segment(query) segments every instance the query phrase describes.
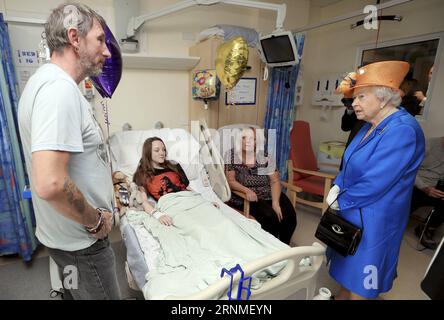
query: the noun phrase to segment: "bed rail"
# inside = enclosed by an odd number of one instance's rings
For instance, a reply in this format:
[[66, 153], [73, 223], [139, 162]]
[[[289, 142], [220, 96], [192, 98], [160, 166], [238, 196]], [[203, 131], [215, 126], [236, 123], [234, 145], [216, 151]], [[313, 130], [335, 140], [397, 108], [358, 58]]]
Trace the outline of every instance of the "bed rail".
[[[256, 272], [281, 261], [288, 260], [287, 264], [279, 275], [266, 282], [258, 290], [251, 290], [251, 299], [269, 299], [271, 300], [284, 299], [304, 288], [307, 290], [306, 298], [309, 299], [313, 297], [316, 284], [317, 274], [322, 263], [325, 252], [325, 248], [320, 244], [315, 242], [312, 246], [305, 246], [295, 247], [280, 251], [250, 262], [242, 266], [245, 277], [249, 276]], [[207, 288], [195, 294], [188, 296], [169, 296], [165, 299], [172, 300], [199, 300], [222, 299], [230, 287], [231, 277], [225, 276]], [[312, 262], [310, 266], [301, 266], [300, 261], [308, 256], [312, 257]], [[240, 277], [240, 273], [236, 273], [233, 278], [234, 284], [238, 284]]]

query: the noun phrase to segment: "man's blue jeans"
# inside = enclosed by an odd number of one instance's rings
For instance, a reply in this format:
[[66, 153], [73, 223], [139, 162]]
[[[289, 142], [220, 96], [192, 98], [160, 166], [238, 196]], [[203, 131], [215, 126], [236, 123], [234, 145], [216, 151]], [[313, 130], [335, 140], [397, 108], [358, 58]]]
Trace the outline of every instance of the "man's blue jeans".
[[115, 256], [108, 239], [98, 241], [88, 248], [71, 252], [48, 248], [50, 255], [58, 266], [64, 288], [64, 299], [85, 300], [121, 300], [120, 290], [117, 278]]

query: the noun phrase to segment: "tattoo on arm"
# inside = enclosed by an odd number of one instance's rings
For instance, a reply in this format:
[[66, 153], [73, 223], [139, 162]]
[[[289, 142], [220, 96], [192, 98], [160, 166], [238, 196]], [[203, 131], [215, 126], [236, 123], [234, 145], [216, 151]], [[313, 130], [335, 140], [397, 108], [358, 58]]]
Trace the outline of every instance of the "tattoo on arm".
[[86, 209], [85, 199], [84, 198], [80, 191], [69, 177], [66, 177], [64, 184], [63, 190], [67, 197], [68, 203], [73, 207], [81, 214], [83, 215], [85, 213]]

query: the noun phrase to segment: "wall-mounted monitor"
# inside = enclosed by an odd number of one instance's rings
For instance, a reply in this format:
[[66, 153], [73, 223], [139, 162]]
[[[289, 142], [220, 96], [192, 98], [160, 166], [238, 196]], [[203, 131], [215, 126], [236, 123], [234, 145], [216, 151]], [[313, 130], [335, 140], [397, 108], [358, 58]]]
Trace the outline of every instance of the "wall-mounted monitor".
[[259, 50], [262, 58], [265, 63], [270, 67], [291, 66], [299, 63], [297, 49], [295, 41], [294, 36], [291, 31], [286, 31], [282, 32], [277, 32], [260, 38], [259, 46]]

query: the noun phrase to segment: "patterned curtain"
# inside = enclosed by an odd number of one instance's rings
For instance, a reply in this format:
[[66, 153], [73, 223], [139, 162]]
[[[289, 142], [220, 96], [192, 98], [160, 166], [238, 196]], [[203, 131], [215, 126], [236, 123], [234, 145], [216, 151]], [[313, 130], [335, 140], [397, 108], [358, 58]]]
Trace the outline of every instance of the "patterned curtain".
[[0, 255], [13, 254], [18, 253], [26, 261], [30, 261], [32, 253], [38, 245], [35, 236], [35, 221], [30, 200], [22, 200], [22, 191], [27, 183], [23, 158], [18, 132], [17, 119], [18, 102], [16, 77], [13, 65], [8, 30], [0, 12], [0, 55], [1, 59], [0, 68]]
[[304, 34], [297, 34], [295, 37], [300, 63], [291, 67], [278, 67], [272, 69], [269, 84], [267, 102], [267, 110], [264, 123], [264, 129], [276, 129], [276, 144], [274, 145], [270, 139], [269, 151], [272, 155], [273, 148], [276, 153], [276, 164], [281, 176], [282, 181], [287, 179], [287, 163], [290, 147], [290, 133], [293, 122], [295, 103], [295, 90], [301, 62], [305, 38]]

